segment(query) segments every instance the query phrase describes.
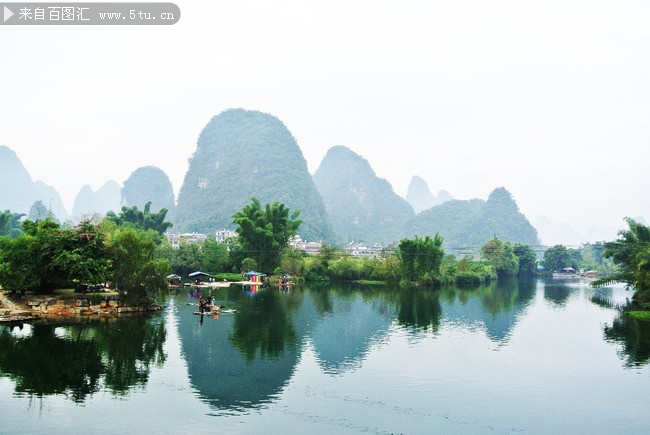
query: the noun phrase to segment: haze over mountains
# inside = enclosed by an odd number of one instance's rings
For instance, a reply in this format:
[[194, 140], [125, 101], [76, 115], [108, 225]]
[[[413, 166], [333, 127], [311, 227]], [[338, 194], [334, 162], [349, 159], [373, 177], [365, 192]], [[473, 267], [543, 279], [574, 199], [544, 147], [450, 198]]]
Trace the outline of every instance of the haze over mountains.
[[300, 235], [307, 240], [324, 240], [338, 245], [353, 241], [386, 244], [407, 237], [443, 234], [446, 247], [480, 246], [495, 235], [504, 240], [528, 244], [578, 243], [590, 240], [583, 234], [541, 218], [536, 223], [541, 230], [540, 235], [521, 212], [511, 194], [503, 187], [494, 189], [487, 199], [457, 200], [443, 189], [435, 196], [421, 177], [413, 176], [405, 199], [396, 194], [389, 182], [377, 176], [367, 160], [345, 146], [334, 146], [327, 153], [313, 176], [309, 174], [304, 156], [294, 137], [280, 120], [270, 114], [240, 109], [231, 109], [214, 116], [202, 131], [179, 194], [177, 206], [169, 177], [159, 168], [147, 166], [136, 169], [121, 186], [111, 179], [96, 191], [87, 185], [83, 186], [75, 200], [71, 216], [68, 215], [56, 190], [40, 181], [34, 183], [16, 154], [7, 147], [0, 147], [0, 184], [11, 187], [0, 192], [0, 209], [27, 213], [36, 201], [40, 201], [61, 221], [109, 211], [119, 211], [122, 205], [144, 207], [145, 202], [152, 201], [152, 212], [165, 207], [176, 231], [195, 231], [210, 234], [221, 228], [232, 228], [232, 215], [256, 196], [262, 203], [277, 201], [285, 203], [291, 210], [301, 210]]
[[402, 198], [397, 195], [386, 180], [378, 178], [365, 159], [343, 146], [335, 146], [328, 151], [313, 178], [324, 202], [335, 232], [344, 242], [358, 241], [386, 243], [400, 239], [404, 222], [415, 216], [412, 207]]
[[334, 237], [323, 202], [308, 171], [306, 161], [294, 138], [284, 124], [274, 116], [260, 112], [237, 109], [232, 109], [215, 116], [201, 132], [195, 152], [190, 160], [189, 168], [179, 194], [176, 221], [178, 229], [185, 231], [195, 231], [211, 233], [219, 228], [232, 228], [232, 216], [255, 197], [263, 203], [279, 201], [283, 203], [292, 210], [300, 210], [303, 223], [300, 228], [300, 233], [306, 240], [330, 240]]
[[413, 176], [409, 184], [406, 196], [405, 198], [413, 208], [416, 214], [420, 212], [453, 199], [453, 197], [445, 190], [440, 190], [437, 196], [434, 196], [431, 192], [425, 180], [418, 176]]

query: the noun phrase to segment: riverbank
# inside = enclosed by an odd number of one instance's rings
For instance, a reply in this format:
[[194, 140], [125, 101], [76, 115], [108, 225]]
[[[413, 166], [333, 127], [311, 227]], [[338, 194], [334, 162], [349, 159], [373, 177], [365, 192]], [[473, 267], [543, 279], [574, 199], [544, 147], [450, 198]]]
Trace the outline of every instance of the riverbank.
[[0, 323], [5, 323], [34, 320], [44, 318], [93, 317], [115, 317], [126, 314], [138, 314], [161, 310], [162, 306], [154, 304], [145, 304], [129, 305], [117, 299], [117, 293], [113, 292], [104, 294], [79, 295], [71, 290], [61, 290], [52, 295], [29, 295], [13, 297], [7, 291], [0, 291]]

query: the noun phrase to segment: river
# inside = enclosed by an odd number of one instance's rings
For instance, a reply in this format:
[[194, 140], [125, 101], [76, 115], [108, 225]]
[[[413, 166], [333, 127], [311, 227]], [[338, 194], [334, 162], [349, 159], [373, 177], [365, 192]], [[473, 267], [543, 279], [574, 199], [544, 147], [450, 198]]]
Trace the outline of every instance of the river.
[[115, 321], [72, 323], [68, 321], [53, 321], [0, 328], [0, 412], [2, 433], [338, 433], [409, 434], [458, 433], [650, 433], [648, 394], [650, 390], [650, 323], [630, 320], [616, 309], [632, 295], [621, 286], [593, 289], [583, 282], [537, 281], [506, 281], [476, 289], [445, 288], [433, 290], [306, 284], [281, 293], [277, 288], [255, 291], [238, 286], [212, 290], [216, 303], [238, 312], [211, 316], [195, 316], [197, 296], [185, 292], [167, 297], [164, 312], [152, 316], [122, 318]]

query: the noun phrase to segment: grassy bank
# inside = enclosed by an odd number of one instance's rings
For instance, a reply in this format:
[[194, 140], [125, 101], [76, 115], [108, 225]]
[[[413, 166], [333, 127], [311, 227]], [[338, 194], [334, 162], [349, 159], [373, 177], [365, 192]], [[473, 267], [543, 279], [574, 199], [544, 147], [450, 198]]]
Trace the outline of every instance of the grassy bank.
[[650, 321], [650, 311], [629, 311], [627, 314], [638, 320]]

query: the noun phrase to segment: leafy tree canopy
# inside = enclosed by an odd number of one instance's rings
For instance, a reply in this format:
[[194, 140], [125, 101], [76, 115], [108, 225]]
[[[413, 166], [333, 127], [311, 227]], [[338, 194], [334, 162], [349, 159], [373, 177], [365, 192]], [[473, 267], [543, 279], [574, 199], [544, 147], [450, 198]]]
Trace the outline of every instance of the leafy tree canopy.
[[127, 227], [122, 227], [117, 229], [115, 233], [111, 235], [109, 242], [109, 253], [112, 263], [112, 281], [121, 295], [131, 302], [148, 302], [156, 292], [167, 288], [166, 276], [170, 270], [167, 260], [155, 259], [155, 249], [154, 234], [151, 230], [146, 232]]
[[413, 239], [401, 239], [398, 250], [403, 279], [408, 282], [432, 282], [438, 278], [444, 252], [442, 248], [443, 239], [438, 233], [432, 238], [428, 236], [421, 238], [417, 236]]
[[0, 237], [5, 237], [14, 238], [19, 236], [22, 232], [22, 227], [21, 218], [25, 216], [24, 214], [20, 213], [13, 213], [9, 210], [4, 210], [6, 211], [0, 212]]
[[482, 247], [481, 252], [482, 258], [494, 267], [499, 278], [509, 277], [513, 277], [518, 273], [519, 267], [519, 258], [514, 254], [514, 249], [511, 243], [502, 241], [495, 237], [490, 240]]
[[544, 252], [544, 267], [549, 271], [560, 271], [564, 268], [571, 267], [577, 270], [579, 267], [579, 252], [576, 250], [569, 249], [563, 245], [555, 245]]
[[155, 213], [151, 213], [151, 202], [147, 202], [144, 207], [144, 211], [140, 211], [137, 206], [129, 207], [124, 206], [118, 216], [112, 210], [106, 214], [106, 217], [120, 226], [127, 226], [138, 229], [145, 230], [153, 230], [161, 234], [171, 227], [172, 223], [165, 221], [167, 209], [163, 208]]
[[258, 198], [252, 198], [250, 203], [241, 210], [233, 215], [233, 223], [237, 226], [236, 230], [243, 250], [248, 252], [248, 256], [254, 259], [260, 269], [264, 272], [272, 272], [280, 263], [281, 255], [287, 246], [289, 239], [295, 235], [302, 221], [297, 218], [301, 211], [295, 211], [289, 215], [289, 210], [284, 204], [275, 202], [271, 205], [267, 203], [263, 209]]
[[604, 257], [611, 258], [618, 267], [618, 271], [612, 275], [596, 281], [593, 285], [603, 285], [613, 282], [622, 282], [634, 287], [637, 291], [634, 298], [637, 302], [650, 309], [650, 228], [630, 218], [626, 218], [629, 229], [620, 231], [617, 240], [605, 243]]

